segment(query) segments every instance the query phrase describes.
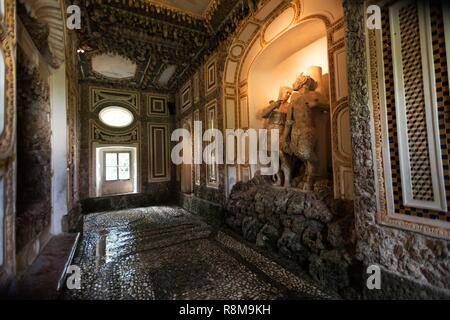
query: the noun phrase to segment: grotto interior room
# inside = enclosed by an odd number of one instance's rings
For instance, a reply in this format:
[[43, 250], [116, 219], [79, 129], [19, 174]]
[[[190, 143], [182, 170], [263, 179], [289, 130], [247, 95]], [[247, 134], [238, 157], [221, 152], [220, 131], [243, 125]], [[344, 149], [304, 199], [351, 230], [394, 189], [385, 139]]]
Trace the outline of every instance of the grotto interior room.
[[450, 113], [448, 61], [450, 45], [450, 2], [435, 0], [4, 0], [0, 2], [0, 300], [446, 300], [450, 298]]

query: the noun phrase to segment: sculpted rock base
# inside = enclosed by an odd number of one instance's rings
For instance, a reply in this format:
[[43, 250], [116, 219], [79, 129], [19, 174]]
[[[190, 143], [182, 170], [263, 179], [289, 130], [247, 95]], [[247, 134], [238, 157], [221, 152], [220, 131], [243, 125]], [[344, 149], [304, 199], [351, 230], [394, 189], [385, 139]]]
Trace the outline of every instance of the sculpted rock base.
[[345, 297], [359, 297], [358, 291], [351, 288], [362, 284], [353, 278], [362, 274], [359, 264], [355, 258], [355, 224], [351, 203], [346, 203], [334, 199], [331, 191], [315, 192], [306, 192], [293, 188], [283, 188], [272, 185], [269, 180], [262, 177], [258, 177], [246, 183], [238, 183], [233, 189], [226, 207], [226, 221], [229, 226], [242, 235], [246, 240], [254, 243], [258, 246], [294, 261], [306, 269], [313, 278]]

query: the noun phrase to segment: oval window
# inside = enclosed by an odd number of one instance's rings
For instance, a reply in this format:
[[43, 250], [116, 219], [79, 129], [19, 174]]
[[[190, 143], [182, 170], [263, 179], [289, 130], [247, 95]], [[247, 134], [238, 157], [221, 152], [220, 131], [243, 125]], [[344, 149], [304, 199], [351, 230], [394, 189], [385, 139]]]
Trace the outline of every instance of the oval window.
[[134, 120], [133, 114], [127, 109], [122, 107], [114, 106], [110, 106], [112, 107], [107, 107], [101, 110], [99, 114], [100, 121], [108, 126], [118, 128], [123, 128], [128, 126], [132, 124]]

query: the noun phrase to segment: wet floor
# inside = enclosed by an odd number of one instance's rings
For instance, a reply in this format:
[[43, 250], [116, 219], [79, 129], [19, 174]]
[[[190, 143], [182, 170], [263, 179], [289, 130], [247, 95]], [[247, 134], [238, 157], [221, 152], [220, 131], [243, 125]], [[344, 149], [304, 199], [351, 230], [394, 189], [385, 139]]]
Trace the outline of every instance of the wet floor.
[[291, 272], [225, 233], [214, 229], [195, 216], [177, 207], [151, 207], [90, 215], [85, 218], [84, 232], [79, 244], [72, 264], [81, 267], [81, 289], [65, 289], [62, 295], [63, 299], [195, 299], [322, 299], [330, 297], [307, 279]]

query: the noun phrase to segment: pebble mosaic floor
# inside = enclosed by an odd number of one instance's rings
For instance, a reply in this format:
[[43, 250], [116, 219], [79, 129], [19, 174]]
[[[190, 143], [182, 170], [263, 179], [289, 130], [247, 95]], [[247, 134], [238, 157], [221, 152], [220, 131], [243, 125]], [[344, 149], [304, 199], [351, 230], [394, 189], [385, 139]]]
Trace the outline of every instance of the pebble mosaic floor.
[[78, 245], [72, 264], [81, 267], [81, 290], [64, 289], [62, 299], [83, 299], [162, 300], [245, 299], [327, 299], [332, 297], [321, 290], [311, 281], [287, 270], [246, 245], [223, 232], [217, 231], [198, 218], [177, 207], [153, 207], [146, 208], [95, 214], [86, 217], [83, 236]]

